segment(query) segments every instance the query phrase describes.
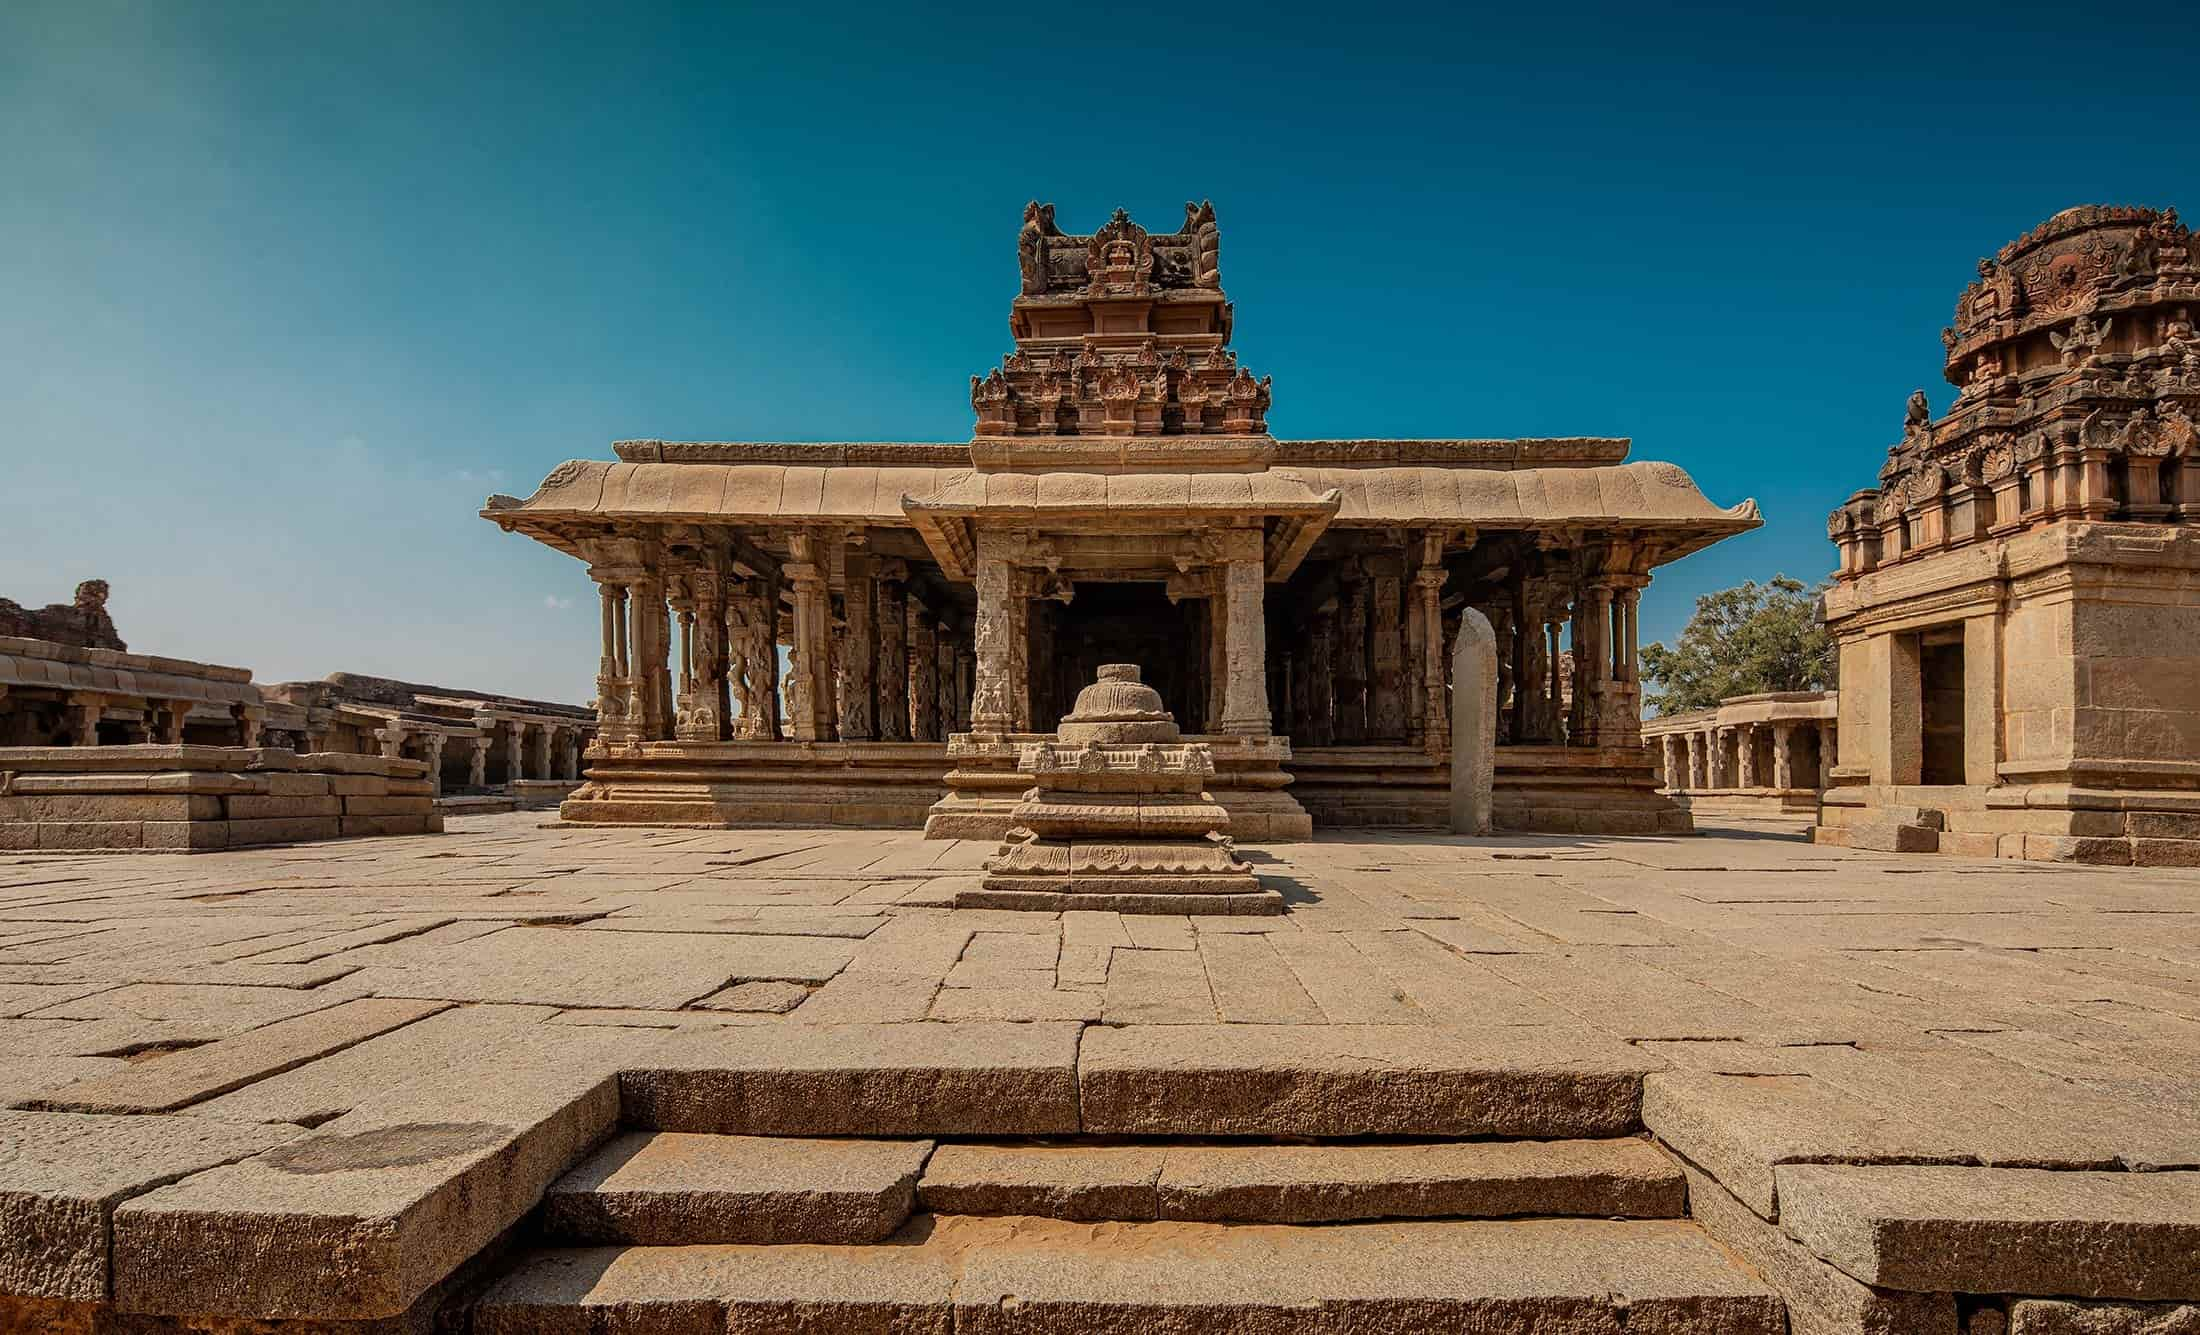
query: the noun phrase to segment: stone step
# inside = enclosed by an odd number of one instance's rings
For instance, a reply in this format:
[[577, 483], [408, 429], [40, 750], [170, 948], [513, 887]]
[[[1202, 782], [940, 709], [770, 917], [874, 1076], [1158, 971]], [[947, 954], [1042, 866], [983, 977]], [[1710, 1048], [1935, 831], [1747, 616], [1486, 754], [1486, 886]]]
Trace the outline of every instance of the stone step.
[[1781, 1335], [1787, 1322], [1780, 1298], [1687, 1221], [1528, 1220], [1419, 1222], [1306, 1226], [1167, 1222], [1084, 1224], [1053, 1220], [920, 1215], [884, 1246], [751, 1245], [553, 1249], [525, 1253], [472, 1304], [456, 1327], [480, 1335], [669, 1335], [732, 1330], [949, 1330], [991, 1333], [1155, 1329], [1185, 1335], [1227, 1331], [1282, 1335], [1355, 1329], [1587, 1332], [1656, 1331], [1663, 1335]]
[[546, 1239], [566, 1244], [860, 1244], [888, 1238], [919, 1208], [935, 1214], [1032, 1216], [1069, 1220], [1325, 1223], [1375, 1219], [1544, 1217], [1675, 1218], [1685, 1214], [1686, 1182], [1675, 1163], [1644, 1140], [1442, 1142], [1358, 1145], [1131, 1145], [962, 1143], [938, 1148], [929, 1140], [812, 1139], [631, 1131], [618, 1136], [550, 1187], [543, 1200], [539, 1230]]
[[1657, 1063], [1626, 1044], [1577, 1026], [1502, 1026], [1174, 1024], [1112, 1026], [1045, 1023], [859, 1024], [729, 1027], [675, 1034], [621, 1073], [622, 1120], [633, 1129], [781, 1136], [1009, 1137], [1075, 1134], [1320, 1139], [1372, 1137], [1573, 1139], [1624, 1136], [1640, 1130], [1642, 1078]]
[[1776, 1170], [1781, 1227], [1817, 1255], [1862, 1282], [1888, 1289], [1969, 1293], [2005, 1292], [2141, 1300], [2200, 1300], [2200, 1171], [2104, 1172], [1965, 1166], [1782, 1164]]
[[762, 1243], [858, 1244], [882, 1240], [902, 1226], [912, 1213], [918, 1176], [934, 1146], [927, 1140], [842, 1140], [636, 1132], [620, 1135], [549, 1188], [542, 1205], [541, 1225], [544, 1235], [562, 1242], [659, 1244]]
[[1686, 1213], [1686, 1181], [1676, 1163], [1643, 1139], [1439, 1142], [1357, 1145], [944, 1145], [932, 1155], [916, 1188], [920, 1207], [937, 1214], [1042, 1216], [1070, 1220], [1153, 1220], [1324, 1223], [1379, 1219], [1516, 1217], [1675, 1218]]

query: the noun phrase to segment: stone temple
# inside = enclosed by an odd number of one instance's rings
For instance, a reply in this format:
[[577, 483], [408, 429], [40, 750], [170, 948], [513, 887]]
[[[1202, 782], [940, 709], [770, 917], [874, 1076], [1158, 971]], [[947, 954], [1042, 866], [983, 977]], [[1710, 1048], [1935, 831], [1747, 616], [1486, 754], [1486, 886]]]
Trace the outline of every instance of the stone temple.
[[1946, 379], [1960, 389], [1953, 409], [1936, 421], [1921, 390], [1911, 398], [1901, 439], [1888, 449], [1876, 486], [1859, 491], [1828, 519], [1841, 564], [1824, 610], [1839, 647], [1839, 751], [1817, 837], [1856, 847], [2086, 862], [2200, 865], [2200, 476], [2199, 243], [2171, 210], [2087, 206], [2063, 211], [1983, 261], [1943, 335]]
[[616, 460], [561, 463], [529, 498], [490, 497], [482, 516], [584, 560], [601, 596], [600, 733], [565, 820], [607, 824], [920, 826], [937, 838], [1002, 838], [1027, 783], [1015, 773], [1019, 746], [1051, 733], [1102, 664], [1138, 664], [1190, 741], [1212, 750], [1212, 792], [1241, 840], [1300, 840], [1315, 827], [1441, 825], [1449, 818], [1446, 653], [1462, 608], [1481, 609], [1496, 630], [1500, 663], [1495, 818], [1501, 829], [1629, 834], [1686, 830], [1688, 815], [1660, 792], [1641, 738], [1637, 604], [1655, 568], [1760, 523], [1755, 503], [1714, 506], [1674, 464], [1629, 460], [1625, 439], [1277, 439], [1269, 430], [1272, 382], [1238, 363], [1213, 207], [1188, 204], [1179, 231], [1152, 234], [1120, 210], [1089, 236], [1062, 232], [1049, 205], [1029, 205], [1016, 241], [1021, 285], [1010, 304], [1011, 351], [969, 386], [976, 430], [965, 443], [619, 442]]
[[[127, 659], [89, 586], [74, 607], [0, 613], [73, 641], [1, 637], [0, 782], [0, 1332], [39, 1335], [1124, 1335], [2195, 1335], [2200, 1323], [2200, 911], [2187, 845], [2191, 636], [2189, 237], [2164, 214], [2098, 209], [2061, 216], [1993, 262], [1950, 340], [1967, 392], [1940, 422], [1920, 408], [1883, 481], [1836, 517], [1845, 573], [1826, 608], [1843, 657], [1839, 691], [1746, 696], [1639, 731], [1633, 602], [1656, 562], [1754, 523], [1610, 442], [1276, 442], [1265, 433], [1266, 386], [1231, 363], [1208, 209], [1165, 238], [1121, 220], [1076, 238], [1030, 210], [1010, 359], [975, 387], [981, 428], [969, 445], [630, 445], [488, 515], [586, 558], [602, 587], [604, 740], [562, 818], [470, 811], [425, 835], [435, 758], [556, 711], [396, 682], [337, 675], [325, 697], [252, 701], [237, 670]], [[1801, 806], [1831, 769], [1818, 840], [1756, 820]], [[1511, 825], [1702, 830], [1692, 837], [1488, 831]], [[1966, 857], [1983, 854], [2130, 860], [2113, 870]]]

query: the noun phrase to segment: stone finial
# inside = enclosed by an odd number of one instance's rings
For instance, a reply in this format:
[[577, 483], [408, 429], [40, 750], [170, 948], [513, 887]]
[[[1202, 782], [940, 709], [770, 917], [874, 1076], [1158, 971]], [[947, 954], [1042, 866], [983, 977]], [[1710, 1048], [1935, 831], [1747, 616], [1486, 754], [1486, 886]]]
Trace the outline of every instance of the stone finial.
[[1140, 667], [1132, 664], [1111, 664], [1100, 667], [1095, 682], [1081, 689], [1070, 713], [1063, 717], [1058, 732], [1066, 745], [1154, 743], [1174, 743], [1180, 740], [1180, 730], [1155, 689], [1143, 683]]

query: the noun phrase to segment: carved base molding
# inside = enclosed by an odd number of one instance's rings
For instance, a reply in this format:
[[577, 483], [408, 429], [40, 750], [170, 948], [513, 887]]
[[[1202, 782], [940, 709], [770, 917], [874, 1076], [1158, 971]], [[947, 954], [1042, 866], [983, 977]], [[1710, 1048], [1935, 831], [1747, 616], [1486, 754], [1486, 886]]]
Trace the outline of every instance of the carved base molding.
[[[1687, 834], [1694, 830], [1690, 815], [1658, 788], [1645, 752], [1638, 748], [1512, 747], [1497, 747], [1493, 821], [1500, 833]], [[1373, 828], [1449, 825], [1450, 762], [1407, 747], [1298, 748], [1291, 762], [1296, 781], [1293, 791], [1321, 827]]]
[[[1229, 815], [1231, 837], [1239, 843], [1303, 842], [1313, 837], [1313, 818], [1287, 789], [1295, 780], [1285, 767], [1293, 753], [1288, 738], [1252, 738], [1194, 735], [1185, 740], [1206, 743], [1212, 748], [1216, 770], [1207, 792]], [[1030, 786], [1030, 779], [1015, 772], [1018, 745], [1039, 740], [1046, 734], [962, 734], [951, 741], [947, 753], [953, 764], [942, 780], [947, 790], [922, 821], [927, 839], [1003, 839], [1013, 824], [1011, 813]]]
[[1666, 795], [1693, 818], [1718, 817], [1741, 818], [1816, 818], [1819, 812], [1819, 792], [1815, 789], [1757, 789], [1668, 791]]
[[2189, 788], [2092, 788], [2044, 783], [2040, 785], [1844, 786], [1827, 790], [1812, 840], [1825, 845], [1905, 852], [1936, 852], [1954, 856], [2113, 865], [2200, 867], [2200, 794]]
[[644, 744], [590, 764], [586, 781], [559, 808], [564, 822], [588, 825], [675, 825], [717, 827], [800, 826], [859, 828], [918, 828], [942, 793], [941, 775], [947, 768], [946, 747], [939, 743], [716, 742]]

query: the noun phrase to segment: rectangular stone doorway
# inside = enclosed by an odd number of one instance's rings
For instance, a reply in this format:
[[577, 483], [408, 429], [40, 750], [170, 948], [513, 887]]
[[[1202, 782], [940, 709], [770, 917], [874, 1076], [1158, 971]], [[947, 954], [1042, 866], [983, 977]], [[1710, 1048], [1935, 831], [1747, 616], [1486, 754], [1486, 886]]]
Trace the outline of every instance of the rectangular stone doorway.
[[1961, 627], [1922, 634], [1919, 659], [1922, 701], [1922, 758], [1920, 782], [1925, 785], [1959, 785], [1965, 782], [1965, 666]]
[[1207, 733], [1210, 686], [1207, 598], [1185, 598], [1172, 604], [1161, 582], [1079, 582], [1071, 602], [1039, 601], [1032, 603], [1030, 664], [1033, 721], [1037, 731], [1054, 731], [1061, 715], [1072, 709], [1079, 689], [1096, 680], [1099, 666], [1106, 663], [1136, 663], [1186, 734]]

